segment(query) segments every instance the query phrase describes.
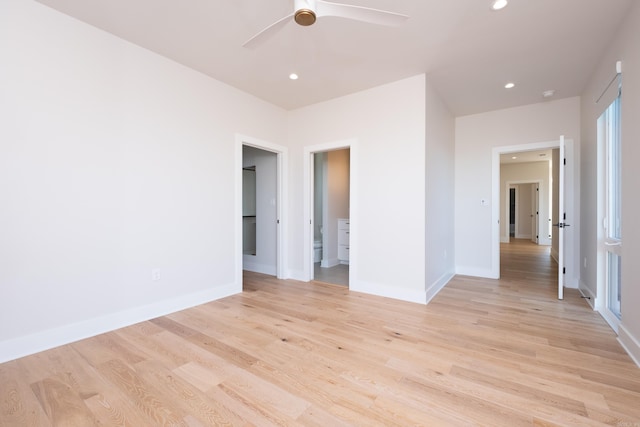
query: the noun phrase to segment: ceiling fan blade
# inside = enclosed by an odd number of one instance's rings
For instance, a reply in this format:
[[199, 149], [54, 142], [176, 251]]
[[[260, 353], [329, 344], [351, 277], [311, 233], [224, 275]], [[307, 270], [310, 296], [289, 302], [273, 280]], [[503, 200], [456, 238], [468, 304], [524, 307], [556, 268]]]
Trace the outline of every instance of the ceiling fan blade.
[[274, 23], [270, 25], [258, 33], [248, 40], [241, 46], [251, 49], [256, 47], [270, 38], [289, 22], [293, 19], [294, 14], [293, 13], [280, 19]]
[[401, 24], [407, 20], [409, 16], [398, 13], [365, 7], [331, 2], [322, 0], [316, 0], [316, 13], [318, 17], [323, 17], [328, 16], [339, 17], [371, 23], [375, 24], [391, 26], [396, 26]]

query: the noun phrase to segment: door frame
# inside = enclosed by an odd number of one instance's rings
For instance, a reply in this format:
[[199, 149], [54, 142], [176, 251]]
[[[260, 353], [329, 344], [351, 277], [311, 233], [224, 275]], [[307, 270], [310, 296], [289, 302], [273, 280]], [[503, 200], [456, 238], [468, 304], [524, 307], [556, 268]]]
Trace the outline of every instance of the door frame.
[[[542, 184], [542, 180], [532, 180], [521, 180], [507, 181], [505, 188], [506, 194], [508, 194], [511, 187], [515, 186], [516, 200], [515, 212], [516, 218], [516, 237], [517, 239], [518, 219], [518, 185], [535, 184], [539, 188]], [[534, 197], [539, 204], [539, 199], [540, 195], [538, 190], [535, 196], [532, 197], [532, 202]], [[509, 218], [510, 209], [507, 203], [506, 210], [506, 218]], [[539, 214], [535, 219], [537, 228], [539, 231]], [[509, 228], [509, 224], [505, 224], [506, 227]], [[539, 244], [539, 240], [538, 238], [536, 244]], [[531, 207], [535, 210], [535, 205]], [[533, 235], [531, 239], [536, 238]], [[531, 227], [531, 222], [528, 226]]]
[[[596, 285], [596, 294], [593, 305], [594, 309], [598, 311], [615, 333], [619, 335], [621, 320], [609, 309], [609, 297], [608, 268], [607, 257], [610, 252], [622, 256], [622, 240], [610, 239], [604, 225], [609, 214], [607, 206], [609, 201], [608, 174], [608, 166], [607, 139], [604, 134], [607, 133], [607, 127], [601, 121], [611, 103], [601, 114], [597, 122], [597, 130], [598, 134], [597, 143], [597, 224]], [[617, 96], [612, 103], [617, 101]], [[611, 247], [608, 243], [614, 243]]]
[[314, 154], [342, 149], [350, 149], [349, 194], [349, 212], [350, 226], [349, 233], [350, 237], [349, 250], [349, 288], [351, 288], [357, 273], [358, 260], [357, 239], [358, 235], [357, 176], [358, 167], [357, 144], [357, 139], [353, 138], [314, 145], [304, 147], [303, 160], [303, 199], [304, 203], [303, 214], [304, 221], [303, 244], [303, 281], [313, 280], [314, 274], [313, 252], [314, 230], [313, 224], [314, 188]]
[[[565, 145], [567, 149], [567, 157], [571, 158], [566, 167], [565, 186], [570, 191], [565, 191], [565, 207], [570, 216], [570, 226], [571, 239], [565, 239], [565, 245], [572, 256], [566, 260], [566, 269], [565, 286], [572, 288], [578, 288], [576, 275], [579, 245], [577, 245], [579, 229], [579, 186], [579, 181], [575, 179], [578, 171], [579, 159], [574, 147], [573, 139], [565, 139]], [[500, 155], [510, 153], [548, 149], [560, 148], [560, 137], [556, 140], [507, 146], [493, 147], [492, 152], [492, 247], [491, 278], [500, 279], [500, 198], [501, 191], [500, 178]]]
[[235, 283], [241, 293], [243, 281], [242, 276], [243, 265], [242, 240], [242, 170], [243, 152], [242, 147], [246, 145], [276, 154], [277, 158], [276, 173], [276, 215], [277, 219], [276, 246], [276, 278], [281, 279], [286, 279], [287, 265], [287, 212], [285, 208], [288, 204], [288, 180], [286, 171], [288, 170], [288, 148], [283, 146], [242, 134], [235, 134], [235, 160], [234, 164], [235, 188], [234, 226], [235, 232], [234, 252], [235, 266]]

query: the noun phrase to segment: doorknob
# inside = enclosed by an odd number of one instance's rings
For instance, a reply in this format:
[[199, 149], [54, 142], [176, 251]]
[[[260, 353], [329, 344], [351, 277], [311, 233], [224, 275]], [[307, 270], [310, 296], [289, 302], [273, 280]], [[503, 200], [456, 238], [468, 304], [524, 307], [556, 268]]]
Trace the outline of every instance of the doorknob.
[[570, 227], [570, 225], [565, 223], [559, 223], [557, 224], [552, 224], [552, 226], [561, 228]]

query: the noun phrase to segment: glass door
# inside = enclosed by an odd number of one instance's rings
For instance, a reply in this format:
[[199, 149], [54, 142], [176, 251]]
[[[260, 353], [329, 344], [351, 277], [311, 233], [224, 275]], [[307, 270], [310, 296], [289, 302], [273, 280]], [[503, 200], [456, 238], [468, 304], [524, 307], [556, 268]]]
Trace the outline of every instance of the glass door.
[[622, 260], [621, 253], [622, 245], [621, 222], [621, 158], [620, 117], [620, 95], [601, 116], [599, 125], [602, 142], [603, 178], [603, 199], [604, 212], [601, 249], [602, 255], [601, 269], [604, 282], [604, 306], [602, 312], [603, 316], [616, 332], [622, 315], [621, 306], [621, 266]]

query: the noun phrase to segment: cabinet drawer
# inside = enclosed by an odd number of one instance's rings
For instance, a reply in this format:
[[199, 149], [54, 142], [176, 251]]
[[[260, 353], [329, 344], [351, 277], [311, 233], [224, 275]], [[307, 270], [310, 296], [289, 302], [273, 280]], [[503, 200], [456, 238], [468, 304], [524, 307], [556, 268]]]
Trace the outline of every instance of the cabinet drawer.
[[338, 230], [348, 230], [350, 226], [349, 223], [349, 219], [338, 219]]
[[346, 230], [338, 230], [338, 244], [341, 245], [349, 245], [349, 240], [350, 234], [349, 236], [349, 231], [348, 229]]
[[338, 259], [341, 260], [348, 261], [349, 259], [349, 246], [345, 245], [339, 245], [338, 248]]

